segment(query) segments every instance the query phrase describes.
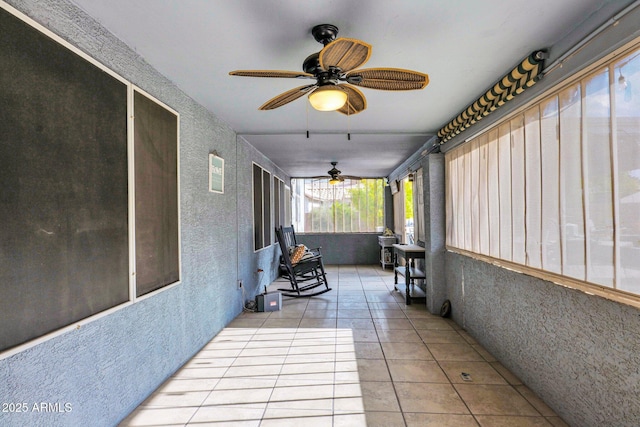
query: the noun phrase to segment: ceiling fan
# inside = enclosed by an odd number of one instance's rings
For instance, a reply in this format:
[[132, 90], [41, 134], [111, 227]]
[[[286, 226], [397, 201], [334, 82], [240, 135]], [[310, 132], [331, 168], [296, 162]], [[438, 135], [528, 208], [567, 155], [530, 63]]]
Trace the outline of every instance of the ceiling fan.
[[322, 50], [307, 57], [303, 64], [304, 72], [273, 70], [238, 70], [228, 73], [233, 76], [315, 79], [315, 83], [298, 87], [285, 92], [271, 99], [261, 106], [259, 110], [271, 110], [287, 104], [307, 94], [310, 102], [315, 109], [322, 111], [336, 111], [348, 115], [356, 114], [367, 108], [366, 98], [356, 86], [373, 89], [393, 91], [418, 90], [427, 86], [429, 79], [427, 74], [409, 70], [394, 68], [380, 68], [356, 69], [367, 62], [371, 54], [371, 45], [357, 39], [343, 38], [336, 39], [338, 28], [330, 24], [323, 24], [313, 27], [312, 34], [316, 41], [324, 45]]
[[[331, 162], [332, 167], [333, 168], [326, 172], [329, 176], [329, 184], [333, 185], [342, 182], [346, 179], [355, 180], [360, 180], [361, 178], [356, 176], [342, 175], [341, 171], [336, 168], [338, 162], [334, 161], [335, 162]], [[319, 176], [313, 178], [315, 179], [325, 179], [328, 177], [326, 176]]]

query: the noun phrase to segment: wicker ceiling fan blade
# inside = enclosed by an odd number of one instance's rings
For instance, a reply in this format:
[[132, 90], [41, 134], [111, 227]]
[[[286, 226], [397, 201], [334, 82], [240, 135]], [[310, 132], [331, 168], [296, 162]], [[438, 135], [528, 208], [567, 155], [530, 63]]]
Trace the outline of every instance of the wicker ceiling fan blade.
[[359, 113], [367, 108], [367, 104], [366, 99], [364, 95], [361, 91], [354, 87], [350, 85], [346, 84], [340, 84], [339, 87], [347, 93], [347, 101], [343, 107], [337, 110], [339, 112], [346, 115], [353, 115]]
[[258, 110], [270, 110], [278, 108], [291, 102], [305, 95], [310, 93], [318, 87], [315, 83], [314, 85], [302, 86], [298, 87], [285, 92], [271, 99], [261, 106]]
[[315, 78], [315, 76], [311, 74], [303, 72], [292, 71], [278, 70], [237, 70], [229, 72], [229, 75], [236, 76], [257, 77], [280, 78]]
[[337, 67], [346, 72], [362, 65], [367, 62], [371, 54], [371, 45], [360, 40], [347, 38], [340, 38], [328, 44], [322, 49], [319, 55], [319, 61], [322, 68], [327, 70], [331, 67]]
[[357, 86], [375, 89], [393, 91], [416, 90], [423, 89], [429, 84], [429, 78], [427, 74], [409, 70], [393, 68], [372, 68], [370, 69], [355, 70], [348, 73], [346, 77], [349, 83]]

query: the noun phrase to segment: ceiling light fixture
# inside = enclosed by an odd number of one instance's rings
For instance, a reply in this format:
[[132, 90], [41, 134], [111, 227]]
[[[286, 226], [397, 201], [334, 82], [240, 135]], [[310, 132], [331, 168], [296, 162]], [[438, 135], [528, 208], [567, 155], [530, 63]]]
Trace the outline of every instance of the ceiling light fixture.
[[335, 185], [341, 182], [337, 177], [333, 177], [329, 180], [329, 184], [331, 185]]
[[347, 100], [347, 93], [333, 85], [326, 85], [319, 87], [308, 96], [310, 104], [312, 105], [314, 109], [321, 111], [335, 111], [343, 107]]

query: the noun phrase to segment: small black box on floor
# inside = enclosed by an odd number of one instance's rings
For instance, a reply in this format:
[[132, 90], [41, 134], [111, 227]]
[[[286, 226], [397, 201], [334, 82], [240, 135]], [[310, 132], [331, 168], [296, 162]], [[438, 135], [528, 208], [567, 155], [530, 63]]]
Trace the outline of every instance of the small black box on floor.
[[281, 293], [277, 292], [262, 294], [256, 296], [256, 303], [258, 312], [264, 312], [279, 311], [282, 303]]

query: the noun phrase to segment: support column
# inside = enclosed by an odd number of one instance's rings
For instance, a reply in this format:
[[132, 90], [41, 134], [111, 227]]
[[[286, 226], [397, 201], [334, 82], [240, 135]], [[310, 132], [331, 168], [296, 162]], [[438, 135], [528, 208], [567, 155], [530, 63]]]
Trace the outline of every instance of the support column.
[[425, 157], [422, 162], [423, 174], [425, 241], [425, 254], [426, 298], [427, 309], [433, 314], [439, 314], [441, 306], [447, 298], [447, 293], [445, 277], [446, 223], [445, 212], [445, 168], [444, 155], [440, 153], [434, 153]]

